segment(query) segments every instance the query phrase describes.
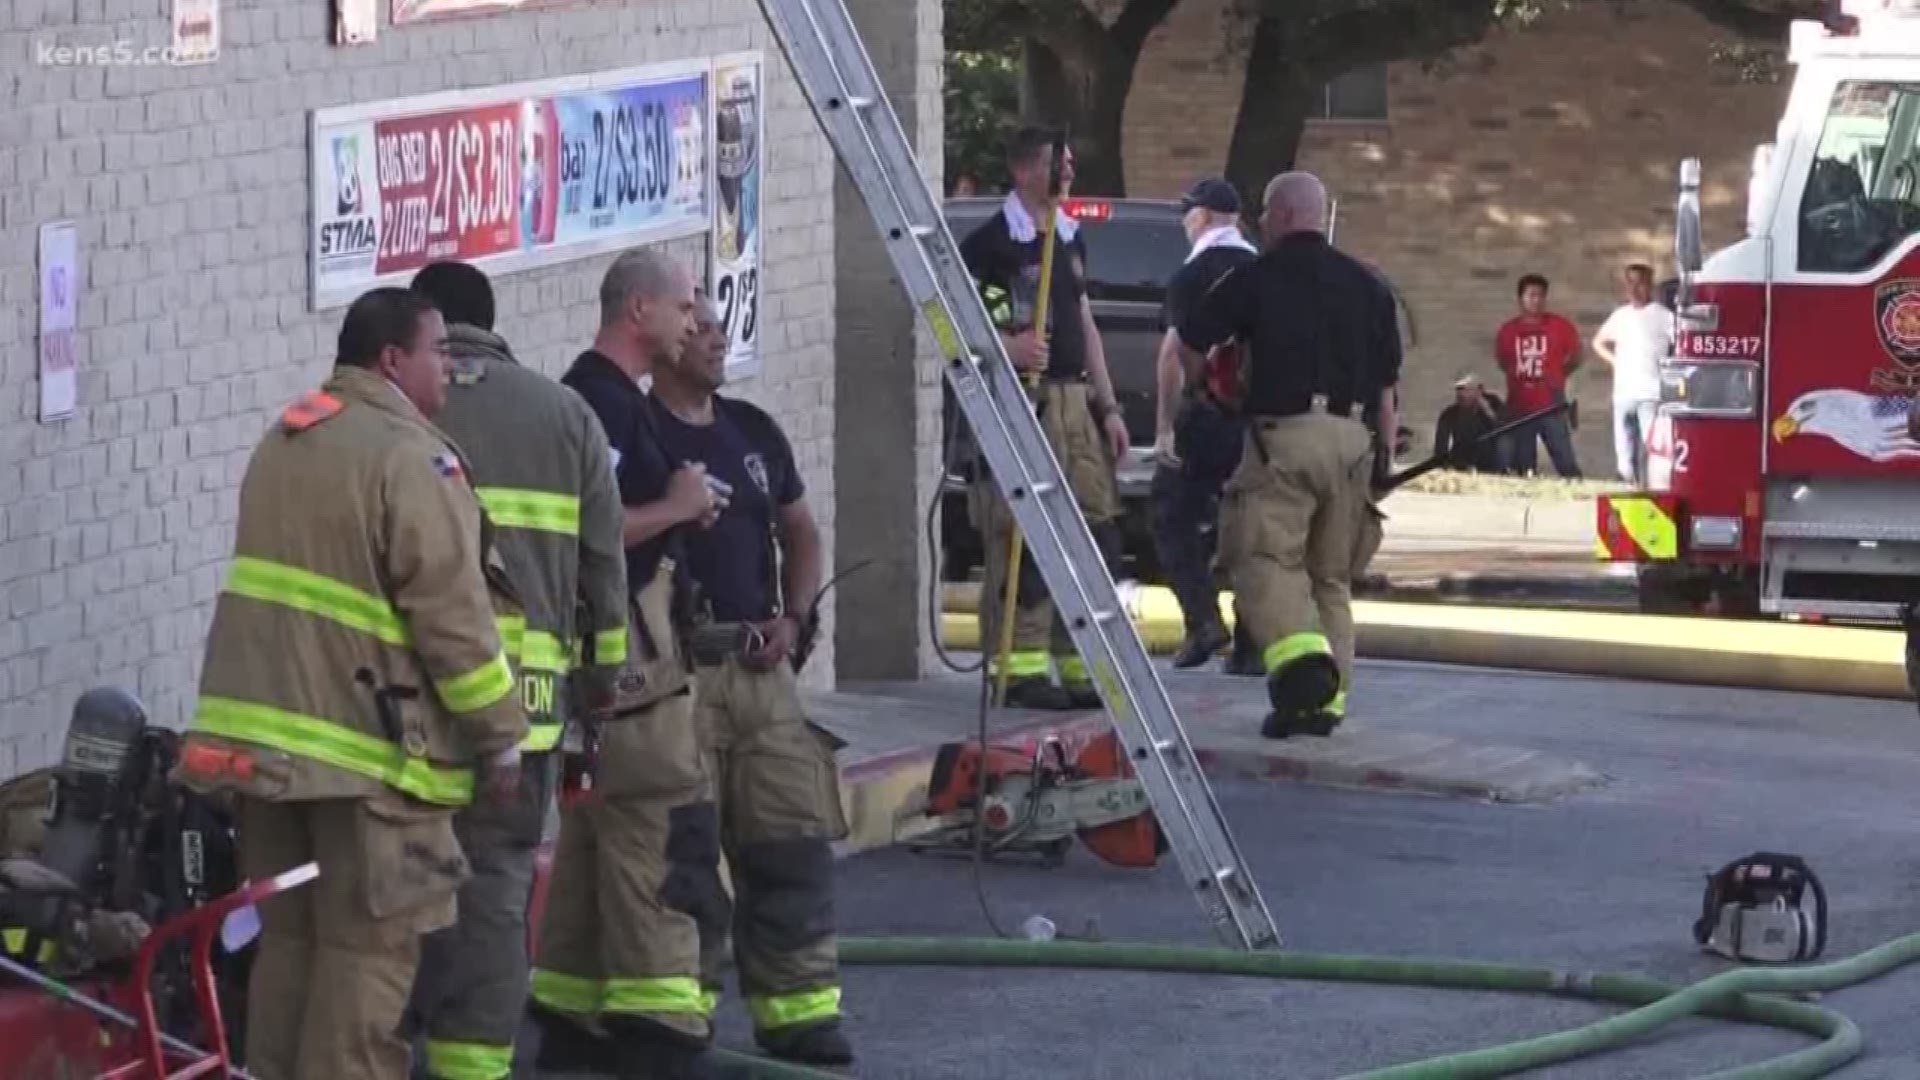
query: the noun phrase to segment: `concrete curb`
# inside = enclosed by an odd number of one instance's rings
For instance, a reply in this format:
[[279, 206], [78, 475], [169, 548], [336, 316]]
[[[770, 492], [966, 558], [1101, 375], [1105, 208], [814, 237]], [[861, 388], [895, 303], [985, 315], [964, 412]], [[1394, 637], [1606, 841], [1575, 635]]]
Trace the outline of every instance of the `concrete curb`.
[[1586, 545], [1593, 541], [1596, 509], [1592, 499], [1524, 499], [1492, 496], [1397, 492], [1385, 498], [1380, 507], [1387, 516], [1385, 531], [1388, 538], [1449, 539], [1484, 541], [1489, 539], [1555, 541]]

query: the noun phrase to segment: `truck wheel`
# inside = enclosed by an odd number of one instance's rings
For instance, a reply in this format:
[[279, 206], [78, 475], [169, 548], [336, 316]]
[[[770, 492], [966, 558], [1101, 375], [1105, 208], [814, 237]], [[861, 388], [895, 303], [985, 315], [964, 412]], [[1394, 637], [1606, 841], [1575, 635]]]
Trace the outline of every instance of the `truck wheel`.
[[1658, 565], [1642, 565], [1637, 572], [1638, 609], [1640, 613], [1654, 615], [1689, 615], [1698, 613], [1705, 600], [1699, 581], [1681, 569]]

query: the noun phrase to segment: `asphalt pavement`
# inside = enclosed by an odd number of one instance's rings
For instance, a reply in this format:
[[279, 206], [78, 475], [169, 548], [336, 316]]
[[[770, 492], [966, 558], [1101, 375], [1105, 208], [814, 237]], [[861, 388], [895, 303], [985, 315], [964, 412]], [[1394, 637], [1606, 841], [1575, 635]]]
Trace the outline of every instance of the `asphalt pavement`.
[[[1215, 786], [1291, 950], [1416, 957], [1451, 957], [1695, 980], [1728, 966], [1697, 951], [1688, 934], [1708, 871], [1758, 849], [1803, 854], [1826, 881], [1834, 906], [1829, 960], [1920, 929], [1920, 719], [1910, 703], [1665, 685], [1363, 661], [1354, 702], [1354, 725], [1522, 747], [1581, 761], [1608, 774], [1609, 783], [1544, 804], [1512, 805], [1276, 782], [1224, 781]], [[1179, 976], [1001, 970], [848, 968], [845, 1006], [860, 1058], [851, 1075], [902, 1080], [1275, 1077], [1315, 1080], [1559, 1030], [1609, 1016], [1609, 1007], [1539, 997]], [[988, 867], [981, 877], [989, 905], [1009, 932], [1035, 913], [1074, 933], [1093, 920], [1106, 940], [1212, 944], [1196, 904], [1170, 872], [1109, 869], [1077, 850], [1062, 869]], [[850, 857], [839, 865], [839, 922], [853, 935], [989, 935], [966, 863], [886, 849]], [[1809, 1045], [1801, 1035], [1695, 1020], [1629, 1050], [1527, 1075], [1584, 1080], [1698, 1076]], [[1919, 967], [1831, 996], [1824, 1002], [1858, 1022], [1867, 1036], [1867, 1056], [1835, 1076], [1847, 1080], [1920, 1077]], [[1174, 674], [1169, 683], [1257, 694], [1259, 685], [1214, 674]], [[747, 1046], [745, 1016], [735, 995], [723, 1008], [723, 1041]]]

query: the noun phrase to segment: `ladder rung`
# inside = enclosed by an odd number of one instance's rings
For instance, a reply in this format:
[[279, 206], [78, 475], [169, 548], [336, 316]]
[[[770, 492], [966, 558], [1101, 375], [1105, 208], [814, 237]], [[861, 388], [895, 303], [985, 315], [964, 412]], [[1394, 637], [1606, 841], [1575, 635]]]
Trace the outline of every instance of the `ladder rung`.
[[1094, 613], [1093, 618], [1096, 623], [1106, 623], [1111, 621], [1117, 617], [1118, 612], [1112, 609], [1106, 609]]
[[911, 232], [916, 239], [926, 239], [936, 234], [937, 230], [934, 226], [917, 225], [912, 227]]
[[875, 99], [866, 97], [852, 96], [847, 99], [847, 104], [856, 110], [863, 112], [871, 108], [875, 103]]

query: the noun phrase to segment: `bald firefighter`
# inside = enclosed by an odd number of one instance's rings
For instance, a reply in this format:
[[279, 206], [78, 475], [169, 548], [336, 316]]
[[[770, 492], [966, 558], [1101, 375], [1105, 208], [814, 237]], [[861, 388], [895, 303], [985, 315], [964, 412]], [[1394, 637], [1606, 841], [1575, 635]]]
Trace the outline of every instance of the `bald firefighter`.
[[556, 1071], [614, 1072], [624, 1080], [694, 1080], [711, 1075], [712, 1008], [698, 978], [701, 936], [724, 928], [728, 913], [719, 875], [718, 821], [696, 727], [693, 679], [684, 658], [685, 553], [722, 505], [701, 469], [674, 466], [660, 445], [639, 381], [658, 365], [677, 357], [692, 333], [693, 281], [688, 269], [660, 251], [637, 249], [617, 257], [602, 280], [600, 331], [561, 380], [592, 407], [612, 447], [623, 514], [627, 582], [632, 596], [627, 662], [616, 688], [611, 714], [600, 725], [590, 795], [564, 806], [531, 986], [532, 1012], [542, 1031], [539, 1067]]
[[260, 1080], [406, 1080], [412, 1056], [400, 1030], [424, 935], [454, 922], [457, 892], [471, 874], [453, 830], [453, 814], [477, 796], [503, 804], [518, 796], [521, 745], [529, 730], [495, 620], [519, 615], [459, 450], [429, 421], [446, 397], [446, 334], [443, 319], [425, 298], [406, 289], [377, 289], [359, 298], [345, 314], [335, 369], [323, 387], [288, 407], [257, 445], [242, 483], [233, 561], [214, 611], [196, 709], [182, 752], [179, 778], [196, 790], [237, 794], [241, 874], [256, 881], [314, 861], [319, 878], [260, 905], [263, 930], [249, 985], [246, 1066]]
[[474, 875], [460, 893], [458, 923], [427, 938], [410, 1010], [425, 1035], [426, 1074], [436, 1080], [500, 1080], [512, 1074], [514, 1038], [524, 1013], [529, 969], [526, 920], [538, 847], [556, 782], [556, 749], [569, 716], [570, 693], [579, 693], [582, 711], [604, 711], [627, 653], [626, 579], [621, 540], [621, 512], [605, 435], [587, 404], [573, 391], [517, 362], [504, 339], [493, 331], [495, 303], [486, 274], [461, 262], [439, 262], [423, 268], [412, 285], [435, 302], [447, 320], [452, 378], [439, 424], [469, 458], [481, 504], [497, 533], [501, 554], [524, 607], [524, 620], [502, 624], [502, 635], [530, 722], [518, 797], [506, 805], [467, 807], [455, 817], [455, 830]]

